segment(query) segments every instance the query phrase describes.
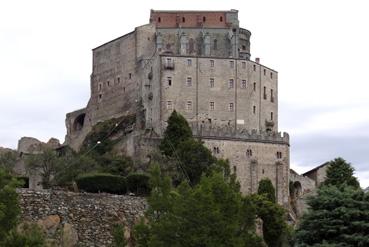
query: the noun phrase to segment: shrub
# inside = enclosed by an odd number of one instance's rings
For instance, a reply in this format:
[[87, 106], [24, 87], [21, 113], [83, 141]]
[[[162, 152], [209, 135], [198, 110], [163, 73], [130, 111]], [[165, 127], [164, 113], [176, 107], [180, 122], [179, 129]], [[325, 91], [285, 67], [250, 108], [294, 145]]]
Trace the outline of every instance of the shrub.
[[128, 191], [132, 192], [138, 195], [148, 195], [150, 192], [149, 180], [149, 176], [145, 174], [142, 174], [135, 173], [128, 175], [126, 179], [127, 181], [127, 187]]
[[76, 181], [78, 188], [87, 192], [95, 193], [100, 192], [105, 192], [115, 194], [125, 194], [127, 188], [126, 183], [126, 179], [123, 177], [105, 173], [90, 173], [78, 177]]

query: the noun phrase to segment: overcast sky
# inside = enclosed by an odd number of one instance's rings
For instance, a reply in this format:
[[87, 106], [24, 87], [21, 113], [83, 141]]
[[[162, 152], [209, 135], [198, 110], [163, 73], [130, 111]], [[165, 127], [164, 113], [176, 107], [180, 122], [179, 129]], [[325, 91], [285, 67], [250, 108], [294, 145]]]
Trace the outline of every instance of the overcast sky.
[[291, 168], [301, 173], [339, 156], [352, 163], [363, 187], [369, 186], [369, 128], [369, 72], [368, 68], [369, 48], [369, 18], [367, 1], [312, 0], [306, 1], [272, 1], [194, 0], [178, 1], [170, 0], [140, 1], [106, 0], [102, 1], [82, 0], [42, 1], [38, 0], [26, 1], [13, 0], [0, 2], [0, 132], [0, 146], [16, 148], [18, 139], [23, 136], [32, 136], [44, 141], [54, 136], [64, 142], [66, 113], [86, 106], [89, 96], [89, 80], [92, 69], [92, 56], [91, 49], [133, 30], [137, 26], [146, 24], [149, 20], [150, 9], [209, 10], [221, 10], [238, 9], [240, 25], [252, 32], [251, 41], [252, 61], [256, 57], [261, 57], [261, 63], [279, 72], [279, 130], [289, 132], [291, 140]]

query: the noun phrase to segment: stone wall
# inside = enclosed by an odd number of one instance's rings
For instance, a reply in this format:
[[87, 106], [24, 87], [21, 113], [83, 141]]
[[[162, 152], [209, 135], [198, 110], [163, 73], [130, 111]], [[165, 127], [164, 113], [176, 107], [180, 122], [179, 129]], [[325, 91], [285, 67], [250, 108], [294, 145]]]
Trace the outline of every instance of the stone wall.
[[111, 233], [114, 225], [118, 223], [126, 226], [126, 236], [130, 236], [130, 230], [132, 226], [143, 214], [147, 205], [144, 198], [123, 195], [75, 193], [60, 191], [46, 191], [18, 190], [20, 198], [20, 205], [22, 210], [21, 217], [22, 221], [29, 221], [36, 222], [46, 229], [48, 234], [48, 238], [54, 239], [59, 245], [64, 237], [62, 233], [66, 231], [65, 227], [76, 234], [78, 246], [109, 246], [112, 242], [112, 237]]

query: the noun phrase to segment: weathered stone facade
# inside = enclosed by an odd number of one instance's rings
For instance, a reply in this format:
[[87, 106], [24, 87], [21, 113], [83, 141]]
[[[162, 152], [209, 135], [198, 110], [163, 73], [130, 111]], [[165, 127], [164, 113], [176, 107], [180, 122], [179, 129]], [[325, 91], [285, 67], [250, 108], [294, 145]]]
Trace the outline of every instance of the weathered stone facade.
[[[23, 190], [17, 190], [20, 197], [21, 215], [22, 221], [38, 223], [45, 231], [48, 238], [53, 240], [59, 246], [111, 246], [112, 240], [112, 229], [115, 224], [121, 224], [126, 227], [127, 237], [130, 238], [131, 228], [139, 219], [144, 214], [147, 204], [144, 198], [138, 197], [104, 194], [75, 193], [69, 192], [44, 190], [40, 191]], [[78, 245], [68, 245], [62, 242], [72, 242], [76, 241]]]
[[[67, 114], [66, 124], [67, 128], [66, 144], [78, 150], [87, 134], [96, 123], [115, 117], [127, 116], [133, 113], [137, 116], [136, 133], [148, 131], [156, 138], [161, 138], [166, 127], [166, 121], [173, 110], [180, 112], [190, 123], [195, 135], [203, 139], [205, 143], [212, 151], [215, 147], [217, 157], [228, 158], [241, 184], [241, 190], [245, 193], [256, 192], [259, 180], [265, 177], [270, 178], [276, 187], [278, 202], [284, 205], [288, 203], [289, 165], [289, 139], [287, 134], [281, 135], [278, 131], [278, 72], [261, 64], [259, 59], [251, 62], [250, 43], [251, 32], [239, 26], [238, 10], [222, 11], [158, 11], [152, 10], [149, 24], [138, 27], [132, 32], [93, 49], [93, 69], [91, 77], [91, 96], [86, 108]], [[137, 148], [131, 146], [140, 142], [139, 134], [134, 137], [130, 136], [121, 146], [131, 155], [135, 155]], [[145, 146], [139, 150], [146, 149], [151, 147]]]

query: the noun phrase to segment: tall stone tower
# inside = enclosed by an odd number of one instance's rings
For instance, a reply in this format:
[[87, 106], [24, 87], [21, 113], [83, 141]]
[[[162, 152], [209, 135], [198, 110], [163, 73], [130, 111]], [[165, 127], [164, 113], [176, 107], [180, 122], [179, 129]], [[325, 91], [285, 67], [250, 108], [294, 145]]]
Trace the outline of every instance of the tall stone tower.
[[289, 149], [289, 137], [287, 133], [278, 133], [278, 72], [250, 59], [250, 40], [251, 32], [239, 26], [238, 10], [222, 11], [165, 11], [151, 10], [149, 24], [138, 27], [132, 32], [113, 40], [93, 49], [93, 70], [91, 76], [91, 96], [86, 108], [68, 113], [66, 121], [67, 129], [66, 144], [78, 149], [87, 134], [96, 123], [113, 118], [135, 114], [139, 116], [144, 124], [139, 126], [141, 130], [149, 130], [160, 138], [166, 127], [166, 121], [174, 109], [182, 114], [191, 125], [194, 135], [202, 139], [215, 156], [230, 159], [231, 168], [237, 175], [243, 193], [253, 193], [257, 191], [258, 183], [264, 177], [270, 178], [276, 188], [278, 202], [287, 206], [288, 200]]

